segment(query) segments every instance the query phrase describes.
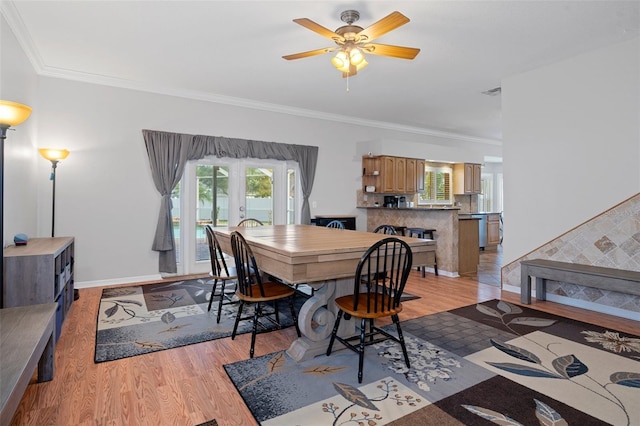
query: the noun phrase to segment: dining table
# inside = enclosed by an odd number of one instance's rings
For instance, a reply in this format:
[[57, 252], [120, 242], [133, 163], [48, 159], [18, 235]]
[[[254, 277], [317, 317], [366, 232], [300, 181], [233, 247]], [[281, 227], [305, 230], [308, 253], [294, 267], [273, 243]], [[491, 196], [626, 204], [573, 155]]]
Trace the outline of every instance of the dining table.
[[[298, 322], [302, 336], [293, 342], [286, 352], [295, 360], [302, 361], [325, 353], [335, 322], [338, 310], [334, 302], [337, 297], [353, 293], [356, 267], [364, 253], [375, 243], [390, 236], [371, 232], [338, 229], [309, 225], [291, 224], [293, 225], [270, 225], [255, 227], [214, 227], [214, 232], [224, 252], [232, 256], [231, 241], [231, 234], [236, 231], [242, 234], [252, 251], [260, 271], [290, 285], [305, 284], [314, 288], [313, 294], [302, 306], [298, 314]], [[435, 261], [436, 242], [432, 240], [399, 236], [394, 236], [408, 243], [413, 255], [413, 267], [433, 265]], [[355, 333], [355, 322], [342, 320], [338, 331], [340, 335], [347, 336]]]

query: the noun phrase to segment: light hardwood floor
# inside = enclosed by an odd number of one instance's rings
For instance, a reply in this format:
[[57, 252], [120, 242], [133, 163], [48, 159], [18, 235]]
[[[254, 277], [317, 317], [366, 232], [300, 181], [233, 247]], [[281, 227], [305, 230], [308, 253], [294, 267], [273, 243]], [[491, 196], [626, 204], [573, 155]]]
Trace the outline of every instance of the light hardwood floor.
[[[80, 289], [80, 299], [74, 302], [56, 347], [54, 380], [46, 383], [32, 383], [28, 388], [13, 420], [13, 425], [193, 425], [216, 418], [219, 425], [255, 425], [255, 421], [223, 369], [223, 365], [248, 358], [250, 335], [240, 335], [233, 341], [227, 338], [115, 361], [97, 364], [93, 362], [97, 311], [102, 288]], [[413, 271], [405, 291], [422, 297], [405, 303], [400, 318], [405, 320], [496, 298], [519, 304], [519, 294], [504, 292], [494, 285], [479, 284], [475, 279], [439, 277], [429, 274], [422, 279], [419, 272]], [[531, 307], [630, 333], [640, 334], [639, 322], [547, 302], [534, 302]], [[256, 356], [286, 349], [295, 336], [294, 328], [257, 336]]]

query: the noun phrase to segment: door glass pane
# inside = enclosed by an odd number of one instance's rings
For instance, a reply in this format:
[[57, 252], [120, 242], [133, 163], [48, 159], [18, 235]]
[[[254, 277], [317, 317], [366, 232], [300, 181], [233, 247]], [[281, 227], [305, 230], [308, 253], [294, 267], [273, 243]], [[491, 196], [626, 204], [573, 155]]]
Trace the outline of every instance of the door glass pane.
[[258, 219], [266, 225], [273, 224], [273, 168], [254, 168], [246, 167], [245, 192], [246, 196], [245, 203], [245, 217]]
[[196, 170], [196, 183], [197, 189], [196, 200], [196, 224], [195, 229], [196, 234], [195, 238], [196, 246], [196, 261], [209, 260], [209, 254], [204, 226], [206, 225], [219, 226], [226, 226], [228, 223], [228, 183], [229, 171], [228, 167], [216, 166], [205, 164], [198, 164]]
[[287, 172], [287, 224], [295, 224], [295, 207], [296, 203], [295, 194], [295, 184], [296, 180], [295, 173], [295, 169], [288, 169]]

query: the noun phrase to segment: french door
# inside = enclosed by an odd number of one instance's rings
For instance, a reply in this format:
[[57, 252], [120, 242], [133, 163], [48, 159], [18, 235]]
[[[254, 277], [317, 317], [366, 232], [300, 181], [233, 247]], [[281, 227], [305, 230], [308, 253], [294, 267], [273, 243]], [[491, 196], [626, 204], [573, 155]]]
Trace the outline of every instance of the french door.
[[174, 223], [180, 223], [174, 231], [178, 253], [178, 273], [187, 274], [206, 272], [210, 270], [209, 253], [204, 226], [234, 226], [244, 218], [256, 218], [266, 225], [279, 224], [299, 223], [299, 213], [301, 201], [297, 179], [299, 175], [296, 163], [272, 160], [215, 158], [208, 158], [187, 163], [180, 186], [179, 200], [174, 199]]

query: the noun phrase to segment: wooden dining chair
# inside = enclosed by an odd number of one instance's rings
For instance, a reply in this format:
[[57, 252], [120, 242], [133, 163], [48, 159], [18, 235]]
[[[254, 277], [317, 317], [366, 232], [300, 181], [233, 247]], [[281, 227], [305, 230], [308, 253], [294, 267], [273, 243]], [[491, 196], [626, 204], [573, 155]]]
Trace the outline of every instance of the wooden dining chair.
[[345, 229], [344, 226], [344, 225], [341, 221], [337, 220], [333, 220], [328, 223], [327, 223], [326, 227], [330, 228], [341, 229]]
[[263, 222], [257, 219], [251, 218], [247, 218], [240, 221], [237, 226], [249, 227], [253, 227], [264, 226]]
[[[350, 349], [359, 354], [358, 382], [362, 382], [365, 347], [389, 339], [399, 343], [402, 349], [406, 366], [411, 367], [398, 315], [403, 310], [400, 300], [410, 272], [412, 263], [412, 252], [410, 246], [405, 242], [396, 237], [387, 237], [371, 246], [362, 257], [357, 266], [354, 281], [353, 294], [337, 298], [335, 302], [339, 310], [326, 354], [330, 355], [336, 339]], [[347, 337], [338, 336], [337, 332], [342, 318], [345, 314], [360, 319], [360, 329], [358, 335]], [[375, 326], [375, 319], [390, 316], [397, 329], [397, 337], [382, 329]], [[357, 340], [358, 344], [351, 344], [353, 340]], [[369, 326], [369, 331], [367, 331], [367, 321]]]
[[394, 227], [390, 225], [389, 225], [384, 224], [377, 227], [373, 230], [373, 233], [380, 233], [390, 235], [397, 235], [397, 233]]
[[206, 225], [205, 230], [210, 254], [211, 268], [210, 277], [214, 280], [208, 307], [208, 311], [210, 311], [215, 297], [218, 284], [219, 281], [221, 285], [218, 295], [218, 300], [217, 323], [220, 323], [222, 306], [228, 304], [234, 304], [239, 302], [232, 299], [235, 292], [235, 288], [228, 294], [226, 287], [226, 282], [238, 280], [235, 266], [227, 266], [225, 255], [222, 251], [221, 247], [210, 225]]
[[[293, 304], [295, 291], [292, 287], [282, 283], [271, 281], [263, 281], [257, 263], [250, 247], [242, 235], [235, 230], [231, 235], [231, 244], [238, 276], [238, 281], [236, 294], [240, 302], [232, 334], [232, 340], [235, 339], [239, 321], [253, 319], [253, 325], [250, 350], [250, 358], [253, 358], [256, 335], [258, 326], [267, 329], [260, 321], [261, 317], [267, 319], [279, 329], [281, 328], [278, 306], [278, 301], [287, 298], [289, 299], [289, 306], [298, 337], [302, 336], [297, 321], [297, 315]], [[254, 304], [254, 313], [243, 317], [243, 311], [245, 304]], [[270, 302], [274, 303], [272, 307], [266, 306]]]

